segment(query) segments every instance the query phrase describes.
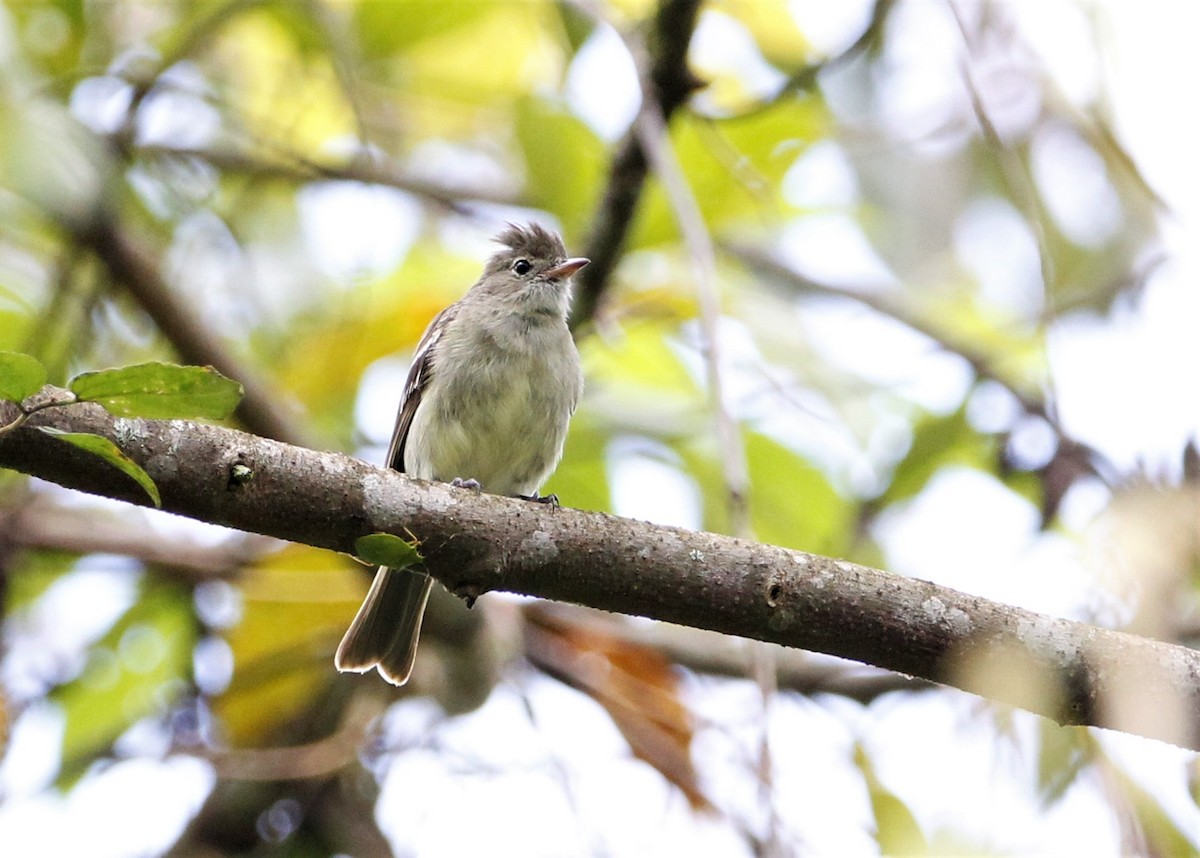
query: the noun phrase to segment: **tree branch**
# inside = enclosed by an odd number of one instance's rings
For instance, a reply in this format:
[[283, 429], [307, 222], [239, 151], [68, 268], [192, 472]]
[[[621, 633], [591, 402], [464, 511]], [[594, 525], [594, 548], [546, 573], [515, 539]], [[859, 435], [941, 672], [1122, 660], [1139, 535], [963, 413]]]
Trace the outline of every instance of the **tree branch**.
[[[636, 129], [630, 129], [612, 158], [608, 182], [602, 203], [593, 221], [584, 254], [591, 262], [575, 279], [572, 324], [573, 328], [592, 318], [608, 279], [618, 260], [646, 180], [648, 163]], [[700, 84], [687, 69], [686, 57], [700, 7], [700, 0], [663, 0], [653, 21], [653, 33], [648, 41], [652, 59], [648, 75], [651, 85], [642, 95], [657, 100], [664, 124]]]
[[[503, 590], [667, 621], [844, 657], [959, 688], [1069, 724], [1104, 726], [1200, 749], [1191, 718], [1200, 703], [1200, 652], [1001, 604], [934, 584], [843, 561], [717, 535], [645, 523], [594, 512], [561, 509], [419, 481], [340, 454], [311, 451], [220, 427], [185, 422], [114, 418], [97, 405], [87, 403], [40, 411], [21, 428], [0, 437], [0, 464], [71, 487], [143, 505], [149, 503], [139, 487], [104, 462], [37, 430], [40, 425], [106, 436], [149, 473], [162, 493], [163, 509], [209, 522], [343, 552], [352, 552], [356, 538], [378, 531], [417, 536], [430, 573], [463, 597]], [[0, 402], [0, 423], [16, 417], [16, 405]], [[230, 479], [234, 464], [250, 469], [251, 480]]]

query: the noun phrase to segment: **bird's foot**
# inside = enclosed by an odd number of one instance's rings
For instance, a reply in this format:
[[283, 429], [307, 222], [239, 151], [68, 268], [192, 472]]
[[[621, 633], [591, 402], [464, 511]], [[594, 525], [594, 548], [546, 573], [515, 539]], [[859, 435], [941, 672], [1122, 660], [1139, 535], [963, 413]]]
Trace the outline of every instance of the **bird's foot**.
[[559, 500], [556, 494], [550, 494], [545, 496], [541, 496], [536, 493], [528, 496], [522, 495], [517, 496], [523, 499], [529, 501], [546, 504], [555, 508], [559, 507]]
[[464, 479], [457, 477], [452, 480], [450, 484], [455, 487], [470, 489], [478, 493], [482, 491], [482, 487], [479, 481], [473, 478]]

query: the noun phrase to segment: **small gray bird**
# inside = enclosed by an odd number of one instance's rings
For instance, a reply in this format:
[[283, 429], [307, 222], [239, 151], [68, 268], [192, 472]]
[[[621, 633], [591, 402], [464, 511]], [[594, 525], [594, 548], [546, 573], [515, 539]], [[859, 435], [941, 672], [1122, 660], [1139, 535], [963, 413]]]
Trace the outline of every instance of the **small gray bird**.
[[[582, 392], [583, 380], [577, 351], [567, 325], [571, 276], [589, 262], [584, 258], [567, 258], [561, 238], [538, 225], [510, 226], [495, 238], [504, 247], [489, 259], [481, 276], [464, 297], [435, 316], [418, 345], [406, 383], [387, 457], [388, 466], [421, 479], [447, 481], [493, 493], [543, 501], [536, 493], [560, 461], [570, 417]], [[339, 671], [365, 672], [374, 667], [390, 682], [402, 686], [411, 675], [421, 623], [432, 580], [423, 570], [379, 568], [363, 604], [337, 650], [334, 663]]]

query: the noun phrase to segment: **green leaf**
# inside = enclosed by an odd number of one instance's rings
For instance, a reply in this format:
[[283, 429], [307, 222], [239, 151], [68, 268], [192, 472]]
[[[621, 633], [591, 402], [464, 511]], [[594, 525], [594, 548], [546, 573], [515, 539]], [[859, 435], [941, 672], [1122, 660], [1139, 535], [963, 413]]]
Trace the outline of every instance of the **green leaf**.
[[40, 431], [73, 445], [106, 461], [136, 481], [146, 492], [156, 507], [161, 507], [161, 497], [156, 485], [147, 473], [135, 462], [127, 456], [111, 441], [105, 437], [89, 433], [79, 433], [67, 432], [51, 427], [39, 427]]
[[82, 401], [96, 402], [116, 416], [162, 419], [224, 419], [230, 415], [240, 400], [243, 392], [240, 384], [223, 376], [211, 367], [181, 366], [156, 362], [150, 362], [121, 368], [81, 374], [70, 382], [69, 387]]
[[795, 14], [787, 3], [763, 3], [756, 0], [717, 0], [711, 8], [724, 13], [741, 23], [752, 36], [763, 58], [774, 65], [789, 72], [799, 70], [810, 59], [811, 47], [797, 25]]
[[531, 205], [552, 212], [560, 218], [568, 235], [579, 234], [585, 229], [601, 192], [605, 177], [607, 152], [603, 143], [585, 123], [567, 111], [541, 98], [528, 97], [517, 102], [516, 129], [525, 158], [527, 174], [526, 190]]
[[1064, 727], [1042, 718], [1039, 722], [1039, 736], [1040, 746], [1038, 756], [1037, 789], [1043, 808], [1048, 808], [1057, 803], [1076, 780], [1082, 770], [1093, 762], [1094, 746], [1091, 735], [1084, 727]]
[[1147, 845], [1146, 854], [1160, 856], [1196, 855], [1196, 844], [1193, 832], [1186, 831], [1178, 825], [1164, 807], [1157, 794], [1146, 790], [1117, 765], [1111, 765], [1105, 770], [1124, 799], [1123, 804], [1132, 810]]
[[42, 364], [35, 358], [26, 354], [11, 352], [0, 352], [0, 399], [18, 402], [35, 393], [46, 383], [47, 374]]
[[[794, 450], [761, 433], [743, 428], [742, 435], [750, 478], [750, 502], [751, 524], [757, 539], [766, 543], [827, 555], [844, 556], [850, 551], [854, 533], [856, 510], [854, 505], [839, 494], [822, 472]], [[729, 527], [726, 485], [715, 440], [711, 438], [675, 445], [700, 489], [704, 508], [703, 529], [728, 533]]]
[[826, 555], [845, 556], [850, 550], [856, 522], [856, 506], [839, 494], [822, 471], [794, 450], [763, 434], [748, 430], [743, 436], [752, 489], [750, 501], [752, 524], [757, 538], [768, 543]]
[[[682, 111], [671, 124], [671, 136], [678, 159], [708, 227], [715, 232], [779, 222], [793, 210], [782, 191], [782, 178], [812, 143], [828, 136], [829, 116], [820, 99], [787, 95], [763, 109], [730, 119], [711, 120]], [[677, 217], [660, 181], [649, 181], [629, 240], [631, 249], [677, 243], [678, 237]]]
[[879, 779], [864, 748], [860, 745], [855, 749], [854, 762], [861, 772], [868, 790], [876, 827], [876, 838], [881, 854], [890, 856], [899, 855], [928, 855], [928, 845], [925, 837], [910, 809], [897, 795], [886, 788]]
[[976, 468], [986, 473], [994, 472], [997, 453], [995, 439], [981, 433], [970, 424], [964, 407], [947, 416], [931, 416], [920, 421], [914, 430], [912, 443], [908, 452], [896, 467], [890, 485], [878, 503], [881, 507], [908, 499], [918, 494], [938, 471], [949, 465], [959, 465]]
[[61, 768], [58, 783], [65, 788], [83, 774], [96, 756], [105, 753], [114, 741], [139, 719], [164, 712], [179, 695], [187, 691], [196, 631], [190, 588], [148, 576], [142, 580], [139, 598], [90, 651], [88, 663], [80, 677], [56, 690], [52, 696], [65, 715]]
[[590, 411], [580, 409], [571, 422], [562, 460], [545, 487], [546, 492], [557, 494], [564, 506], [597, 511], [612, 511], [612, 500], [606, 458], [606, 451], [610, 433], [604, 431]]
[[388, 533], [375, 533], [357, 539], [355, 543], [355, 553], [357, 557], [371, 563], [395, 569], [401, 569], [420, 563], [422, 558], [417, 548], [417, 544]]
[[5, 617], [26, 610], [38, 600], [49, 588], [72, 570], [79, 559], [79, 554], [63, 550], [49, 549], [28, 549], [14, 552], [10, 568], [6, 570], [7, 574], [3, 600]]

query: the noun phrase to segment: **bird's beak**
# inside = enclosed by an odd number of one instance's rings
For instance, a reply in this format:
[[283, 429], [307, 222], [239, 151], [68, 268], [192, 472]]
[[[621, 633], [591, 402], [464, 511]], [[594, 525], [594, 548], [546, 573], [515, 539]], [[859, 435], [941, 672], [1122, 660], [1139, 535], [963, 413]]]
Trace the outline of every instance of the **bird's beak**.
[[570, 258], [556, 266], [543, 272], [543, 277], [551, 279], [567, 279], [590, 262], [588, 258]]

